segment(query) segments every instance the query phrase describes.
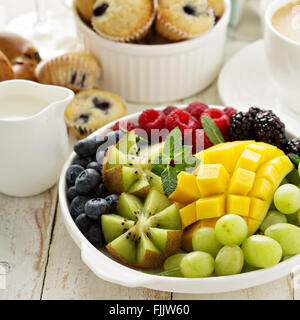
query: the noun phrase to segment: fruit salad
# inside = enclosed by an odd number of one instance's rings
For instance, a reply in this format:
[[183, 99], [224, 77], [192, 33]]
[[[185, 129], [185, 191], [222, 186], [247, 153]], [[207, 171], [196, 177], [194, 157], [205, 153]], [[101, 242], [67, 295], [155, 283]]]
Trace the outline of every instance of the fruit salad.
[[104, 248], [119, 262], [140, 270], [161, 270], [155, 275], [192, 278], [232, 275], [270, 267], [300, 253], [300, 179], [299, 175], [300, 151], [300, 138], [289, 140], [286, 134], [284, 123], [271, 111], [253, 107], [246, 112], [239, 112], [232, 107], [214, 108], [199, 102], [193, 102], [184, 109], [169, 105], [163, 110], [149, 109], [142, 112], [136, 123], [117, 121], [106, 136], [86, 139], [77, 142], [74, 147], [77, 157], [67, 171], [66, 178], [70, 213], [76, 225], [86, 238], [97, 248]]

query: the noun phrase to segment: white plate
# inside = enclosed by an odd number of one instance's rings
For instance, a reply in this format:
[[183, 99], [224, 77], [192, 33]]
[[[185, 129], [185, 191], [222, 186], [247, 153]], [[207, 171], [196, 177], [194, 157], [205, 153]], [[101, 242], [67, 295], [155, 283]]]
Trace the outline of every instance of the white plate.
[[222, 101], [225, 105], [238, 106], [244, 109], [252, 106], [256, 106], [267, 109], [278, 110], [287, 115], [295, 119], [300, 119], [300, 116], [289, 109], [282, 104], [277, 94], [278, 90], [276, 83], [274, 83], [268, 70], [263, 40], [258, 40], [242, 49], [229, 60], [224, 66], [220, 73], [218, 81], [218, 90]]
[[[99, 251], [92, 245], [88, 241], [76, 226], [69, 212], [68, 203], [66, 196], [66, 182], [65, 177], [67, 169], [72, 163], [76, 155], [74, 151], [66, 163], [62, 172], [59, 185], [59, 194], [60, 204], [65, 224], [68, 231], [75, 242], [81, 250], [81, 256], [84, 263], [99, 277], [107, 281], [117, 284], [129, 287], [142, 287], [164, 291], [184, 293], [214, 293], [231, 291], [243, 289], [259, 285], [276, 280], [287, 275], [297, 268], [300, 262], [300, 255], [291, 258], [271, 268], [231, 276], [221, 277], [215, 277], [191, 279], [185, 278], [165, 277], [152, 275], [137, 271], [121, 264], [111, 258], [105, 249]], [[110, 123], [92, 134], [90, 137], [100, 136], [105, 135], [115, 123]], [[123, 118], [124, 120], [136, 122], [140, 112]], [[297, 136], [297, 127], [289, 126], [288, 134], [292, 136]]]

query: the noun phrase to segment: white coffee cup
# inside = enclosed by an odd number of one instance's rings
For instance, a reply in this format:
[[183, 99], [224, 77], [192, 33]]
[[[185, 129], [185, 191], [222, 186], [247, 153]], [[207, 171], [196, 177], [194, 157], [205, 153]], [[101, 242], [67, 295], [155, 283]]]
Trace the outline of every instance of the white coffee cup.
[[300, 43], [292, 40], [282, 34], [273, 26], [271, 21], [272, 17], [277, 10], [289, 3], [293, 1], [290, 0], [277, 0], [269, 4], [265, 14], [265, 28], [264, 32], [265, 46], [269, 69], [272, 77], [278, 85], [278, 92], [274, 92], [274, 95], [278, 94], [281, 102], [282, 106], [286, 106], [294, 110], [295, 112], [300, 113]]

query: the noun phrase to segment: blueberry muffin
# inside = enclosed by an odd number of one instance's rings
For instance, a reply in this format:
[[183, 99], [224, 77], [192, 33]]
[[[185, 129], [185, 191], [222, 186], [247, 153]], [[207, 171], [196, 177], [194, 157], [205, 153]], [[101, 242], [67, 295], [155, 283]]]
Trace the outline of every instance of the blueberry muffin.
[[225, 10], [225, 4], [224, 0], [207, 0], [208, 3], [208, 7], [212, 8], [216, 17], [216, 18], [220, 19], [223, 14]]
[[130, 42], [138, 40], [144, 37], [150, 29], [155, 17], [155, 4], [154, 0], [96, 0], [93, 9], [92, 24], [96, 32], [102, 36], [111, 40], [122, 42]]
[[208, 5], [207, 0], [158, 0], [157, 18], [155, 26], [158, 33], [162, 36], [172, 41], [177, 41], [191, 39], [199, 36], [213, 27], [215, 20], [214, 12]]
[[75, 5], [80, 15], [86, 22], [90, 22], [92, 17], [93, 7], [96, 1], [97, 0], [74, 0]]
[[101, 67], [94, 57], [84, 52], [70, 52], [40, 63], [36, 69], [36, 75], [39, 83], [62, 86], [70, 89], [76, 92], [92, 89], [95, 85], [96, 81], [100, 78], [101, 72]]
[[65, 112], [65, 118], [68, 126], [77, 139], [83, 139], [93, 132], [106, 124], [124, 116], [126, 112], [126, 107], [123, 101], [117, 96], [112, 93], [105, 91], [94, 89], [93, 90], [83, 91], [77, 94], [71, 103], [70, 103]]

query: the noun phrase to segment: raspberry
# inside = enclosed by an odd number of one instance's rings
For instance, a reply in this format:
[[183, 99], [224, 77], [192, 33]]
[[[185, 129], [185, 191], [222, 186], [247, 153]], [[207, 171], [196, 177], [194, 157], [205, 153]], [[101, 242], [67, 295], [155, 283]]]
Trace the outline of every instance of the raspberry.
[[124, 129], [128, 131], [131, 131], [137, 128], [137, 127], [134, 123], [125, 121], [118, 121], [113, 127], [112, 131], [117, 131], [121, 129]]
[[231, 107], [228, 107], [224, 108], [223, 112], [231, 119], [231, 117], [237, 113], [237, 110]]
[[199, 152], [212, 146], [214, 146], [213, 145], [207, 136], [204, 130], [205, 129], [198, 129], [194, 131], [193, 138], [193, 154], [195, 154]]
[[174, 106], [170, 106], [166, 107], [163, 111], [163, 113], [167, 116], [175, 110], [179, 109], [178, 108]]
[[201, 116], [205, 110], [209, 109], [209, 106], [203, 103], [199, 102], [196, 102], [189, 104], [189, 106], [184, 110], [189, 113], [199, 121]]
[[166, 118], [165, 114], [161, 111], [156, 110], [152, 109], [147, 109], [149, 110], [146, 110], [140, 115], [138, 120], [140, 128], [144, 129], [147, 133], [149, 138], [151, 137], [151, 130], [156, 129], [160, 130], [164, 128], [165, 128], [165, 122]]
[[209, 117], [213, 120], [220, 130], [223, 135], [225, 135], [228, 131], [228, 130], [230, 123], [230, 119], [222, 110], [214, 108], [212, 108], [205, 111], [204, 111], [202, 115], [205, 115]]
[[195, 118], [185, 111], [179, 109], [174, 111], [167, 117], [166, 122], [166, 128], [170, 131], [177, 127], [179, 128], [181, 132], [183, 137], [186, 141], [190, 139], [190, 143], [192, 143], [192, 138], [190, 135], [191, 132], [185, 132], [185, 130], [192, 130], [198, 129], [201, 127], [199, 122]]

